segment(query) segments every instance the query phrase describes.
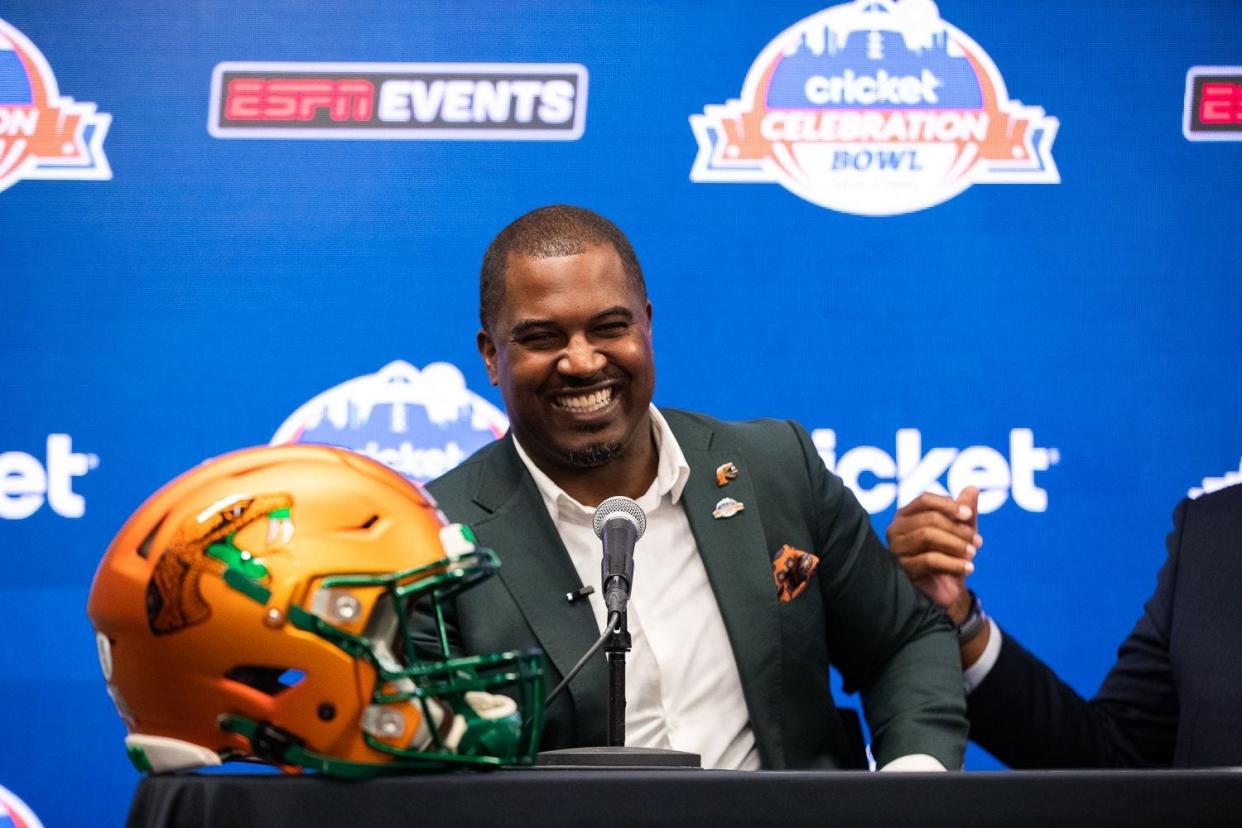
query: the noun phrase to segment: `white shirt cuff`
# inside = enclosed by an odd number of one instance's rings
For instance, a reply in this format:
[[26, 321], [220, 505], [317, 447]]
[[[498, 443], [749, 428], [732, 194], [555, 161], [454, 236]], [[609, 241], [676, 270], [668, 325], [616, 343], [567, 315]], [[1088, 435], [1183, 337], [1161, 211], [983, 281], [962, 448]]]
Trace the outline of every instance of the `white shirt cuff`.
[[894, 759], [881, 768], [881, 772], [942, 772], [947, 769], [935, 758], [926, 754], [909, 754]]
[[991, 617], [987, 617], [987, 622], [989, 626], [989, 640], [980, 658], [963, 673], [965, 694], [969, 694], [984, 680], [993, 667], [998, 657], [1002, 642], [1002, 633]]

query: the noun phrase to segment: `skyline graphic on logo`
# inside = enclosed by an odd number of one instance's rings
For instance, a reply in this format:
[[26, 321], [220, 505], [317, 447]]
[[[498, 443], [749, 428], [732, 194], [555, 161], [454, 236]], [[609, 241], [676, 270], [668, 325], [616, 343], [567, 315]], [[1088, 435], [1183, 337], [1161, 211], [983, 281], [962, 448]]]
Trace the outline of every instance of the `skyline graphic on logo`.
[[56, 78], [44, 56], [22, 33], [0, 19], [0, 192], [25, 179], [78, 180], [111, 180], [112, 172], [102, 148], [111, 120], [110, 114], [97, 112], [96, 103], [78, 102], [59, 94]]
[[1009, 99], [1002, 75], [985, 51], [967, 35], [941, 19], [933, 0], [857, 0], [820, 11], [777, 35], [756, 58], [746, 76], [740, 98], [708, 106], [689, 120], [699, 148], [689, 178], [700, 183], [777, 183], [806, 200], [832, 210], [866, 216], [890, 216], [919, 211], [947, 201], [976, 183], [1059, 183], [1060, 177], [1050, 151], [1060, 122], [1040, 108]]
[[376, 372], [340, 384], [315, 396], [289, 416], [271, 439], [271, 445], [290, 443], [320, 443], [353, 449], [383, 463], [416, 482], [425, 483], [449, 471], [480, 448], [505, 434], [509, 424], [506, 415], [485, 399], [469, 390], [461, 370], [447, 362], [432, 362], [422, 369], [397, 359]]
[[1242, 459], [1240, 459], [1238, 469], [1234, 471], [1226, 471], [1223, 475], [1206, 477], [1201, 481], [1201, 485], [1190, 488], [1188, 492], [1188, 497], [1195, 499], [1205, 494], [1209, 494], [1237, 484], [1242, 483]]

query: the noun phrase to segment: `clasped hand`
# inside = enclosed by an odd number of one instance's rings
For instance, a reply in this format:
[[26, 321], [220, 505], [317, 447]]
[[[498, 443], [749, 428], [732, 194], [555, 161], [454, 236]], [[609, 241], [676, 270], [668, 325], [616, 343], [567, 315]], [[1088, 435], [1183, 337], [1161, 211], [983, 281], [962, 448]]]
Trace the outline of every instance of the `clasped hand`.
[[886, 533], [889, 548], [897, 557], [912, 582], [947, 612], [954, 622], [960, 624], [968, 614], [970, 602], [964, 579], [974, 570], [973, 560], [983, 542], [977, 528], [978, 488], [968, 487], [956, 498], [928, 493], [924, 493], [898, 510]]

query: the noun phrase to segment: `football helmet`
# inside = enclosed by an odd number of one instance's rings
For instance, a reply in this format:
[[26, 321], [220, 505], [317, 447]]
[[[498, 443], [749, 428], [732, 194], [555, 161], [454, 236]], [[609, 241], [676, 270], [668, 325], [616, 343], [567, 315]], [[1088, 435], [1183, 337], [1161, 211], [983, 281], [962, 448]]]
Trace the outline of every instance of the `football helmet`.
[[[544, 660], [539, 651], [457, 656], [451, 652], [441, 610], [445, 599], [491, 575], [500, 564], [493, 550], [479, 547], [467, 526], [449, 525], [423, 490], [386, 467], [352, 451], [325, 446], [291, 445], [243, 450], [209, 461], [185, 473], [151, 496], [124, 525], [102, 559], [87, 603], [109, 692], [129, 732], [126, 741], [130, 758], [140, 770], [158, 772], [246, 759], [346, 776], [367, 776], [424, 768], [532, 763], [542, 724]], [[439, 636], [433, 647], [417, 647], [410, 634], [412, 613], [429, 613]]]

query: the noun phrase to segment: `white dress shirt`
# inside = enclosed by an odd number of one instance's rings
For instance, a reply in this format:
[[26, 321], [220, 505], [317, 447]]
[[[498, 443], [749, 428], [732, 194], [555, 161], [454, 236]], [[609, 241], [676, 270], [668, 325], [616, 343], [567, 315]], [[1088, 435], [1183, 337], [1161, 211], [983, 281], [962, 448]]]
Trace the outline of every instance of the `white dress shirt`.
[[989, 616], [986, 620], [989, 626], [989, 640], [978, 660], [970, 667], [964, 671], [964, 689], [968, 695], [983, 681], [990, 672], [998, 658], [1003, 638], [999, 628]]
[[[759, 760], [736, 663], [723, 620], [680, 500], [691, 470], [664, 417], [652, 405], [650, 412], [658, 456], [657, 476], [650, 487], [637, 501], [647, 515], [647, 530], [635, 547], [634, 579], [627, 620], [633, 645], [626, 664], [626, 745], [683, 750], [700, 754], [704, 768], [758, 769]], [[591, 526], [595, 508], [582, 505], [553, 482], [532, 461], [515, 438], [516, 451], [531, 474], [583, 584], [596, 587], [589, 599], [600, 632], [606, 619], [601, 580], [602, 545]]]

